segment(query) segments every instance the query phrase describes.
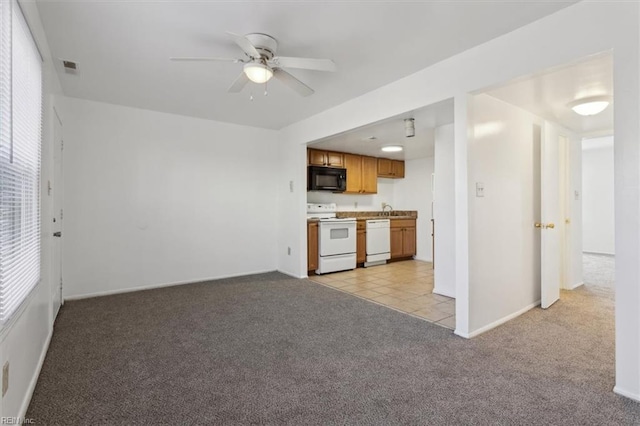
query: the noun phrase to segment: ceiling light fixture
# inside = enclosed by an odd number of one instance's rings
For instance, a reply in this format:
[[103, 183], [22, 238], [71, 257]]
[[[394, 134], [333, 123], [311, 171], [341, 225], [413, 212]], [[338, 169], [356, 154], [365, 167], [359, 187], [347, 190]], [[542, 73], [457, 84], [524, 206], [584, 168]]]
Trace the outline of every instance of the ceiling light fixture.
[[381, 148], [382, 151], [387, 152], [396, 152], [403, 151], [403, 147], [399, 145], [388, 145], [390, 146], [385, 146]]
[[605, 96], [594, 96], [580, 99], [570, 103], [569, 105], [573, 111], [580, 115], [584, 116], [588, 116], [595, 115], [601, 112], [606, 109], [610, 102], [609, 97]]
[[249, 79], [254, 82], [259, 84], [264, 83], [270, 80], [273, 76], [273, 71], [267, 66], [261, 63], [257, 62], [247, 63], [244, 67], [244, 72]]

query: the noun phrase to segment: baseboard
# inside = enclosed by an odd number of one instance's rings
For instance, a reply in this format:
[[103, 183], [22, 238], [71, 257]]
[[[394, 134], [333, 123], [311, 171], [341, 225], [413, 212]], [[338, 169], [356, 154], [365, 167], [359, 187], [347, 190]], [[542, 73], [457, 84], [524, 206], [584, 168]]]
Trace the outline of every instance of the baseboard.
[[570, 290], [574, 290], [579, 287], [584, 285], [584, 282], [581, 282], [577, 283], [568, 289]]
[[302, 275], [298, 275], [287, 271], [281, 270], [277, 270], [277, 272], [279, 272], [285, 275], [289, 276], [293, 278], [299, 279], [303, 279], [308, 278], [308, 275], [306, 274]]
[[433, 293], [436, 294], [452, 298], [456, 299], [455, 298], [455, 292], [443, 291], [435, 286], [434, 285]]
[[462, 337], [469, 338], [473, 338], [494, 328], [509, 321], [510, 320], [519, 316], [531, 309], [541, 304], [539, 299], [538, 301], [526, 306], [523, 308], [515, 312], [497, 320], [487, 325], [469, 333], [460, 333], [459, 335], [456, 330], [456, 334]]
[[620, 395], [638, 402], [640, 402], [640, 395], [638, 394], [626, 391], [617, 386], [613, 387], [613, 392]]
[[615, 253], [607, 252], [589, 251], [584, 251], [583, 249], [583, 253], [586, 254], [604, 255], [609, 256], [615, 256]]
[[18, 418], [24, 419], [25, 417], [33, 395], [45, 358], [52, 338], [53, 332], [53, 325], [49, 330], [49, 332], [39, 358], [38, 363], [28, 387], [21, 406], [19, 413]]
[[133, 292], [180, 285], [192, 284], [229, 278], [260, 274], [271, 272], [277, 272], [274, 270], [261, 270], [257, 271], [253, 271], [236, 274], [232, 274], [216, 277], [174, 282], [158, 284], [154, 284], [146, 286], [141, 286], [122, 289], [110, 290], [79, 295], [68, 296], [63, 299], [66, 301], [77, 300], [89, 298]]
[[433, 259], [431, 258], [424, 258], [416, 256], [415, 255], [414, 259], [417, 260], [425, 262], [432, 263], [433, 261]]

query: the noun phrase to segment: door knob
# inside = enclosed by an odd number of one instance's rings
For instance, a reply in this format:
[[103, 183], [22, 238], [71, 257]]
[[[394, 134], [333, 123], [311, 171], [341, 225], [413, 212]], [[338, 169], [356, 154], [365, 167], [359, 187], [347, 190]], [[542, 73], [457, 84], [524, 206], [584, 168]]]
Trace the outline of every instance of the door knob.
[[62, 235], [62, 234], [59, 230], [58, 232], [54, 232], [53, 235], [55, 237], [61, 237]]
[[534, 223], [535, 228], [542, 228], [544, 227], [542, 223], [536, 223], [538, 222]]
[[555, 227], [554, 223], [550, 223], [546, 225], [546, 228], [554, 229]]

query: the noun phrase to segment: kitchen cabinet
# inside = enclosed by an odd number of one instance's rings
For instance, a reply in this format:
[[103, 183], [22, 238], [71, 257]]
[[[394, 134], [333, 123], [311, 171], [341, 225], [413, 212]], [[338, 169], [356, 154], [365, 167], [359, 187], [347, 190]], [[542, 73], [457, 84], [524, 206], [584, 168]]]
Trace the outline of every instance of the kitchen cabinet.
[[347, 173], [347, 185], [345, 193], [364, 194], [377, 194], [377, 159], [374, 157], [363, 156], [352, 154], [344, 154], [344, 162]]
[[416, 255], [416, 219], [396, 219], [391, 221], [390, 236], [390, 253], [391, 259], [409, 257]]
[[394, 160], [382, 158], [378, 158], [377, 171], [377, 177], [394, 178], [405, 178], [405, 166], [404, 161]]
[[362, 220], [357, 220], [357, 258], [356, 263], [364, 263], [366, 260], [366, 221]]
[[308, 149], [308, 165], [321, 166], [333, 167], [344, 168], [344, 154], [339, 152], [323, 151], [325, 150]]
[[318, 222], [308, 222], [307, 233], [307, 239], [308, 245], [307, 249], [308, 257], [308, 271], [315, 271], [318, 267], [318, 259], [319, 255], [318, 246]]

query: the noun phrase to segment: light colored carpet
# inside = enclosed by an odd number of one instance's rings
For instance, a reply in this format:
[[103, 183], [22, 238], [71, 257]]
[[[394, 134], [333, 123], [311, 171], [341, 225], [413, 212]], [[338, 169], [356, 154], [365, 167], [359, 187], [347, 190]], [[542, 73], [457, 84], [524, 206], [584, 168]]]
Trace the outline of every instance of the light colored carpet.
[[607, 288], [613, 290], [615, 283], [615, 257], [611, 255], [607, 255], [588, 253], [583, 253], [583, 277], [585, 285], [595, 286]]
[[609, 293], [582, 288], [562, 294], [562, 298], [548, 310], [535, 309], [470, 341], [457, 337], [451, 331], [345, 293], [276, 273], [75, 301], [65, 304], [55, 325], [55, 332], [27, 416], [44, 425], [188, 425], [265, 424], [317, 425], [387, 425], [391, 424], [432, 425], [627, 425], [640, 423], [640, 405], [614, 394], [613, 302]]

